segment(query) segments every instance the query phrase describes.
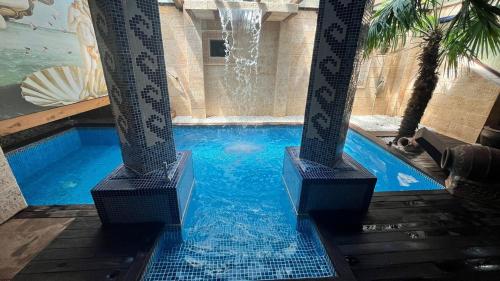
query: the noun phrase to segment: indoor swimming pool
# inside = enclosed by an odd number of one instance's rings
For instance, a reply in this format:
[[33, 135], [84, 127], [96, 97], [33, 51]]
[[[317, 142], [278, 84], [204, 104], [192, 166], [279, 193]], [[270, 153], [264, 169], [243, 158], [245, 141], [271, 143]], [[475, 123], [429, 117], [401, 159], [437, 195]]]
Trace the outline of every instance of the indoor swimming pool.
[[[281, 178], [285, 146], [297, 146], [300, 142], [301, 126], [217, 126], [191, 127], [187, 126], [174, 128], [175, 141], [178, 150], [192, 150], [196, 182], [187, 216], [181, 231], [177, 229], [166, 230], [149, 264], [144, 280], [254, 280], [305, 278], [335, 276], [335, 271], [312, 223], [307, 218], [298, 220], [293, 210]], [[116, 131], [112, 128], [74, 128], [6, 154], [29, 205], [72, 204], [92, 204], [90, 189], [122, 162]], [[392, 191], [443, 188], [440, 185], [356, 132], [349, 131], [345, 151], [378, 177], [376, 191]]]

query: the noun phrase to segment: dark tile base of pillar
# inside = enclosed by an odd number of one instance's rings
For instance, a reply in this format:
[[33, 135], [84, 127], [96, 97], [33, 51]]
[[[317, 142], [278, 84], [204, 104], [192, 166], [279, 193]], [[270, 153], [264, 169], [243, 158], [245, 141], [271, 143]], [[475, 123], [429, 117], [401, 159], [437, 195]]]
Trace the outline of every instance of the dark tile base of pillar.
[[342, 212], [363, 213], [367, 211], [375, 186], [377, 178], [353, 159], [345, 153], [343, 156], [343, 163], [333, 169], [310, 161], [299, 159], [299, 147], [287, 147], [285, 151], [285, 155], [283, 171], [283, 178], [291, 201], [298, 215], [306, 214], [313, 211], [331, 211]]
[[169, 225], [181, 225], [188, 206], [194, 182], [194, 178], [192, 158], [190, 151], [177, 152], [177, 161], [166, 170], [161, 169], [145, 175], [138, 175], [122, 165], [92, 189], [91, 193], [101, 220], [103, 224], [122, 223], [160, 222]]

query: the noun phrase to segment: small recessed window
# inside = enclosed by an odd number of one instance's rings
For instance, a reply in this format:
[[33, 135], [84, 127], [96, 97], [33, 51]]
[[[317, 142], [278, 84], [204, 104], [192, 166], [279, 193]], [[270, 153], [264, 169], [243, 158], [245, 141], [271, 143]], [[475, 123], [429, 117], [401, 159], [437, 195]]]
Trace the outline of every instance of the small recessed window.
[[225, 44], [224, 40], [210, 40], [210, 57], [225, 57], [226, 53], [225, 52]]

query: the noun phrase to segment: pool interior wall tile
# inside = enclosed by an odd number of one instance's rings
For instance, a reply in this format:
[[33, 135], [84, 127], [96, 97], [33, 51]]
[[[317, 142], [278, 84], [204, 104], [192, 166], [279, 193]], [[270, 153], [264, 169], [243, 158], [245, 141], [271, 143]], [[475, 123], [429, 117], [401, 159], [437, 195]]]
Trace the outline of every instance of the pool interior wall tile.
[[[401, 191], [406, 190], [436, 190], [445, 188], [445, 187], [416, 168], [388, 152], [377, 144], [367, 139], [356, 131], [350, 130], [348, 133], [348, 139], [350, 140], [350, 144], [345, 147], [346, 153], [356, 155], [356, 161], [362, 165], [371, 168], [371, 172], [380, 179], [385, 177], [393, 171], [387, 167], [398, 167], [397, 176], [397, 183], [393, 183], [393, 187], [387, 184], [381, 185], [377, 185], [376, 191], [394, 191], [395, 186], [399, 187]], [[393, 156], [388, 158], [377, 166], [376, 163], [370, 162], [374, 159], [377, 159], [378, 155], [388, 155]], [[370, 156], [361, 157], [361, 153], [355, 151], [368, 151]]]
[[101, 128], [89, 127], [90, 128], [84, 127], [77, 128], [77, 129], [82, 145], [112, 145], [119, 144], [119, 140], [117, 131], [116, 127], [105, 127]]
[[37, 172], [67, 156], [81, 147], [82, 142], [78, 134], [77, 129], [73, 128], [39, 141], [12, 151], [8, 152], [6, 156], [11, 167], [17, 179], [28, 179], [33, 176], [36, 176]]

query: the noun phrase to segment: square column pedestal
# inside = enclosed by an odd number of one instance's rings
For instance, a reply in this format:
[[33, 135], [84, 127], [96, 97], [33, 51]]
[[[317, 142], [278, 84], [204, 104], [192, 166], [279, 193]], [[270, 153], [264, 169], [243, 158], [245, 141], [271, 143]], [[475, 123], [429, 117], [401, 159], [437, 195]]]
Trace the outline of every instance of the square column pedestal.
[[91, 191], [97, 210], [103, 224], [120, 223], [160, 222], [169, 225], [181, 225], [183, 221], [190, 199], [194, 181], [192, 157], [190, 151], [182, 151], [177, 153], [177, 161], [167, 168], [154, 171], [144, 175], [139, 175], [129, 170], [123, 165], [119, 167], [95, 187]]
[[283, 178], [288, 193], [297, 215], [301, 215], [306, 214], [312, 211], [338, 211], [356, 214], [362, 214], [367, 211], [373, 193], [377, 178], [344, 152], [342, 162], [335, 168], [330, 168], [317, 163], [299, 158], [299, 147], [286, 147], [285, 154], [283, 172]]

